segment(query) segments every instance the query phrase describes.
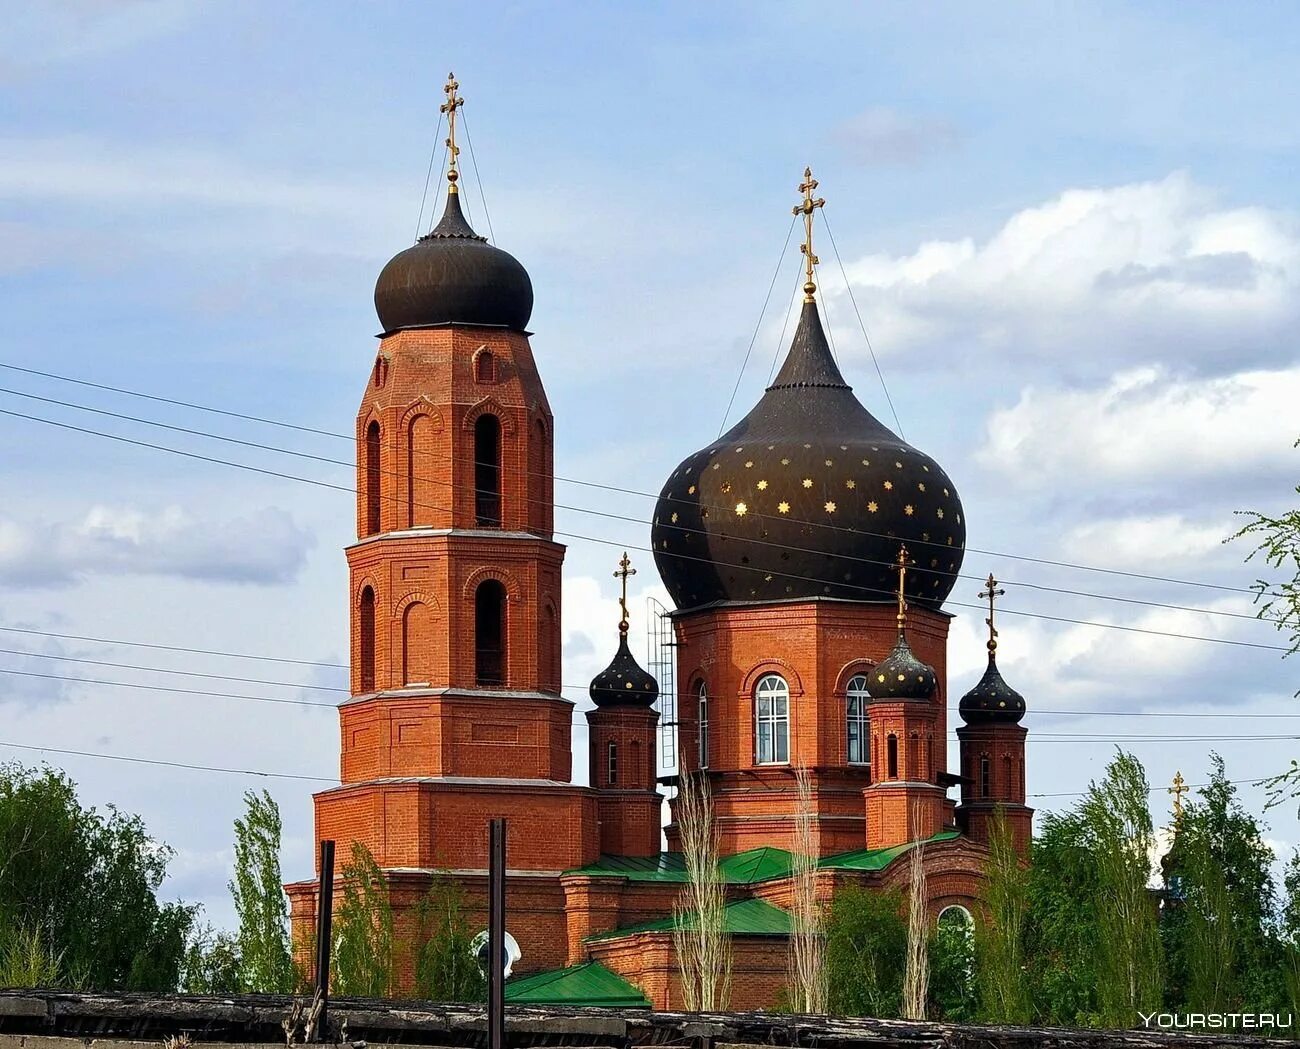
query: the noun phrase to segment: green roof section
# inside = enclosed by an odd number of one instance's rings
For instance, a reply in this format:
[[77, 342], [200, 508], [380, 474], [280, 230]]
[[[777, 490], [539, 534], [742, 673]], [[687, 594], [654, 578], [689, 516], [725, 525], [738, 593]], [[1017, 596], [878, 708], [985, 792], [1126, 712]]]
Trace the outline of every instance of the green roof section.
[[[761, 899], [751, 898], [731, 902], [724, 908], [724, 931], [731, 935], [788, 936], [793, 928], [789, 913]], [[692, 912], [681, 919], [676, 915], [645, 923], [599, 933], [589, 937], [588, 941], [600, 941], [645, 932], [671, 932], [679, 927], [679, 920], [685, 923], [684, 927], [693, 927], [695, 916]]]
[[651, 1004], [638, 988], [596, 961], [567, 968], [520, 977], [506, 982], [504, 990], [505, 1000], [514, 1005], [565, 1005], [637, 1008], [650, 1008]]
[[[687, 881], [684, 854], [665, 852], [649, 857], [602, 856], [596, 863], [565, 872], [569, 874], [625, 877], [632, 881], [671, 883], [683, 884]], [[725, 883], [735, 885], [747, 885], [789, 875], [793, 859], [788, 851], [771, 847], [760, 847], [723, 858], [719, 864]]]
[[[826, 857], [819, 861], [819, 869], [869, 871], [867, 872], [884, 870], [895, 859], [913, 847], [917, 843], [907, 843], [884, 849], [867, 849], [841, 853]], [[953, 840], [961, 836], [959, 831], [949, 830], [940, 832], [925, 840], [925, 845]]]

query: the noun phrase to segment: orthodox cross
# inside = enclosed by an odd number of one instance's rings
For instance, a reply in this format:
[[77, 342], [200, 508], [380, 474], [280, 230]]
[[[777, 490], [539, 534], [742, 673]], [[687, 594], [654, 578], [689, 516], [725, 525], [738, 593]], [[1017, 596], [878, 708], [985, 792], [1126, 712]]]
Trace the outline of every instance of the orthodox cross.
[[998, 582], [991, 572], [986, 581], [986, 589], [978, 594], [979, 599], [987, 599], [989, 604], [989, 615], [985, 622], [989, 628], [989, 639], [986, 646], [991, 656], [996, 653], [998, 632], [994, 626], [995, 598], [1005, 595], [1005, 590], [998, 587]]
[[906, 620], [906, 612], [907, 606], [905, 596], [905, 584], [907, 569], [910, 562], [905, 545], [901, 545], [896, 563], [899, 578], [897, 594], [897, 621], [900, 632], [904, 629]]
[[464, 103], [464, 99], [457, 94], [459, 86], [453, 73], [449, 73], [447, 81], [443, 89], [448, 99], [440, 108], [440, 112], [448, 114], [449, 136], [446, 140], [449, 157], [449, 169], [447, 175], [450, 193], [458, 193], [457, 181], [459, 177], [458, 170], [458, 159], [459, 149], [455, 142], [456, 122], [456, 112]]
[[824, 198], [813, 198], [812, 194], [819, 184], [812, 176], [811, 169], [807, 167], [804, 174], [804, 181], [797, 187], [803, 195], [803, 201], [793, 208], [793, 215], [804, 215], [804, 241], [801, 245], [801, 252], [805, 257], [806, 281], [804, 286], [805, 302], [813, 302], [816, 285], [814, 281], [814, 266], [820, 261], [813, 251], [813, 211], [824, 206], [825, 202]]
[[1174, 796], [1173, 808], [1175, 820], [1181, 819], [1183, 809], [1182, 796], [1190, 791], [1179, 769], [1176, 773], [1168, 792]]
[[627, 599], [627, 582], [629, 577], [636, 574], [637, 570], [631, 567], [630, 560], [625, 550], [619, 563], [619, 569], [612, 574], [621, 581], [621, 594], [620, 598], [621, 618], [619, 626], [620, 633], [625, 636], [628, 632], [629, 625]]

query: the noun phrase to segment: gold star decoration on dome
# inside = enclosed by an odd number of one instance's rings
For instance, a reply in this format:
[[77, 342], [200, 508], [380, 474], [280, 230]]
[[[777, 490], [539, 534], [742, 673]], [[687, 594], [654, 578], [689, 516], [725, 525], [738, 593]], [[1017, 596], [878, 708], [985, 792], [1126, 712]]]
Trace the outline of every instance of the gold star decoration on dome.
[[765, 479], [761, 479], [757, 482], [756, 486], [759, 491], [764, 491], [768, 487], [768, 483]]
[[788, 513], [790, 509], [790, 504], [785, 501], [781, 501], [777, 507], [779, 513], [784, 514]]
[[806, 280], [803, 288], [805, 295], [804, 301], [810, 303], [815, 301], [816, 284], [814, 278], [814, 267], [820, 262], [813, 250], [813, 214], [816, 209], [824, 207], [825, 202], [824, 198], [813, 198], [812, 194], [819, 184], [812, 174], [810, 167], [806, 167], [803, 180], [798, 189], [803, 196], [801, 203], [793, 208], [794, 216], [804, 215], [804, 240], [801, 246], [801, 252], [805, 258], [805, 270]]
[[445, 142], [448, 150], [449, 168], [447, 175], [450, 193], [458, 193], [457, 182], [459, 178], [458, 167], [459, 148], [456, 144], [456, 114], [458, 109], [464, 105], [464, 99], [457, 94], [459, 86], [453, 73], [449, 72], [447, 81], [443, 88], [448, 100], [440, 106], [440, 112], [448, 115], [449, 135]]

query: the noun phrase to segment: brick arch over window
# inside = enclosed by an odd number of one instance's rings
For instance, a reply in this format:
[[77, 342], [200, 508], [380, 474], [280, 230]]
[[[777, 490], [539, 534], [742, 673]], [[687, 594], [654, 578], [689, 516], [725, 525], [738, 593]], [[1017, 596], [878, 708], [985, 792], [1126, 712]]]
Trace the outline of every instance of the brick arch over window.
[[792, 700], [803, 695], [804, 690], [800, 676], [791, 663], [781, 658], [768, 658], [754, 665], [746, 674], [743, 680], [739, 694], [743, 697], [750, 697], [761, 678], [767, 674], [777, 674], [785, 679]]
[[439, 437], [444, 428], [441, 414], [427, 402], [421, 401], [410, 407], [403, 416], [400, 424], [405, 443], [403, 453], [405, 461], [406, 523], [408, 527], [428, 526], [435, 524], [435, 514], [450, 503], [447, 486], [436, 483], [436, 475], [441, 472], [438, 449]]
[[481, 383], [494, 383], [498, 381], [498, 361], [491, 350], [485, 345], [481, 345], [474, 353], [471, 359], [475, 381]]
[[495, 566], [482, 566], [471, 572], [466, 578], [462, 586], [462, 597], [468, 601], [472, 600], [479, 585], [486, 579], [494, 579], [504, 585], [510, 604], [520, 603], [523, 599], [523, 592], [521, 586], [512, 574]]
[[874, 660], [864, 657], [848, 661], [837, 672], [834, 688], [834, 693], [838, 698], [846, 695], [849, 681], [856, 675], [866, 675], [876, 664]]
[[413, 592], [404, 596], [395, 608], [393, 617], [396, 627], [397, 663], [401, 685], [429, 684], [433, 679], [436, 631], [439, 609], [436, 600], [422, 592]]
[[462, 420], [462, 428], [467, 432], [472, 433], [479, 417], [486, 413], [494, 414], [500, 422], [503, 434], [508, 437], [515, 437], [517, 430], [514, 413], [499, 403], [495, 398], [485, 397], [476, 403], [467, 410]]

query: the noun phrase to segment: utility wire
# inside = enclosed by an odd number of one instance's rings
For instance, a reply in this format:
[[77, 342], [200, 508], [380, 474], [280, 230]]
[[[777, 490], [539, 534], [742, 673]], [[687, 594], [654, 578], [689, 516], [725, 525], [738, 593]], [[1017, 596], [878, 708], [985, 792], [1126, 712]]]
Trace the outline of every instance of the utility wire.
[[[191, 452], [0, 408], [2, 414], [131, 445], [169, 453], [195, 460], [227, 466], [281, 479], [290, 480], [355, 495], [355, 488]], [[1287, 647], [1234, 639], [1195, 635], [1057, 616], [1017, 609], [1003, 608], [1004, 614], [1145, 635], [1206, 642], [1261, 650], [1287, 652]], [[878, 587], [870, 587], [776, 571], [767, 573], [777, 577], [844, 587], [866, 593], [892, 596], [892, 592]], [[597, 544], [654, 554], [649, 547], [579, 533], [554, 530], [554, 535]], [[746, 566], [691, 555], [675, 554], [676, 559], [708, 563], [720, 567], [742, 568]], [[968, 602], [947, 600], [946, 605], [983, 611], [983, 606]], [[426, 504], [418, 505], [447, 512], [449, 508]]]
[[[337, 466], [356, 469], [355, 461], [317, 455], [115, 412], [68, 401], [0, 387], [0, 393], [147, 426], [235, 445]], [[1207, 615], [1255, 621], [1281, 621], [1278, 617], [1226, 610], [1181, 605], [1144, 599], [1096, 593], [1009, 579], [1004, 583], [1044, 592]], [[579, 506], [568, 505], [537, 497], [526, 496], [528, 503], [548, 505], [558, 510], [632, 523], [649, 527], [651, 522], [640, 518]], [[838, 556], [842, 560], [888, 567], [892, 562], [846, 554]], [[418, 481], [435, 484], [455, 490], [479, 490], [468, 485], [459, 485], [428, 477], [414, 477]], [[792, 546], [755, 538], [753, 544], [795, 552]], [[983, 583], [983, 578], [967, 573], [955, 573], [953, 577]], [[400, 477], [401, 471], [380, 469], [381, 477]], [[933, 545], [947, 551], [947, 545], [922, 541], [911, 544], [915, 546]], [[885, 538], [884, 534], [863, 530], [858, 535]], [[426, 508], [447, 511], [446, 507], [419, 504]], [[686, 532], [699, 535], [702, 529], [682, 528]], [[397, 495], [389, 495], [389, 501], [397, 502]], [[448, 461], [452, 457], [443, 455], [436, 457]]]
[[[1087, 791], [1072, 792], [1040, 793], [1027, 794], [1027, 797], [1040, 798], [1082, 797], [1087, 795]], [[1228, 785], [1238, 786], [1243, 785], [1259, 785], [1268, 782], [1271, 777], [1266, 778], [1226, 781]], [[1171, 788], [1163, 786], [1153, 786], [1148, 788], [1147, 794], [1152, 794], [1162, 791], [1168, 792]], [[1200, 783], [1196, 784], [1185, 784], [1189, 789], [1199, 789], [1212, 786], [1212, 783]]]
[[0, 746], [24, 751], [85, 757], [194, 771], [201, 771], [237, 775], [337, 784], [339, 780], [335, 778], [247, 769], [239, 769], [145, 758], [115, 754], [23, 744], [0, 740]]
[[853, 293], [852, 287], [827, 219], [824, 208], [822, 208], [822, 222], [835, 253], [849, 297], [858, 320], [872, 360], [900, 437], [906, 440], [904, 432], [886, 383], [865, 324]]
[[796, 218], [793, 216], [789, 227], [766, 293], [755, 328], [748, 345], [736, 380], [726, 407], [718, 435], [720, 439], [726, 429], [727, 422], [760, 330], [795, 226]]
[[800, 292], [803, 278], [801, 269], [796, 269], [796, 278], [795, 285], [785, 317], [780, 335], [777, 341], [773, 358], [770, 366], [767, 386], [771, 385], [774, 379], [782, 350], [785, 345], [785, 336], [788, 329], [789, 321], [795, 310], [795, 305]]
[[[356, 435], [347, 435], [183, 401], [88, 381], [58, 374], [0, 362], [0, 368], [152, 401], [332, 438], [355, 443]], [[1125, 578], [1257, 596], [1255, 588], [1227, 585], [1036, 557], [966, 546], [966, 553], [1072, 570], [1119, 576]], [[657, 500], [659, 495], [592, 481], [550, 474], [554, 481], [613, 493]], [[776, 517], [755, 513], [755, 518], [778, 520], [833, 531], [851, 531], [857, 534], [874, 534], [824, 522]], [[1011, 580], [1004, 580], [1017, 585], [1030, 585]], [[541, 472], [524, 470], [530, 476]], [[927, 545], [921, 540], [913, 545]], [[342, 460], [325, 460], [342, 464]]]
[[480, 200], [482, 204], [492, 243], [496, 242], [481, 178], [480, 170], [478, 166], [466, 117], [462, 108], [461, 117], [461, 122], [465, 132], [466, 139], [474, 169], [480, 195]]
[[423, 232], [423, 216], [428, 196], [432, 173], [439, 143], [442, 118], [442, 113], [440, 109], [430, 154], [425, 184], [423, 189], [414, 240], [418, 241]]

